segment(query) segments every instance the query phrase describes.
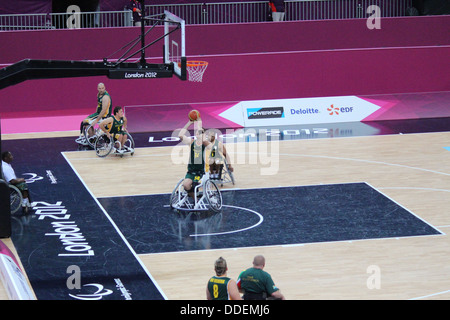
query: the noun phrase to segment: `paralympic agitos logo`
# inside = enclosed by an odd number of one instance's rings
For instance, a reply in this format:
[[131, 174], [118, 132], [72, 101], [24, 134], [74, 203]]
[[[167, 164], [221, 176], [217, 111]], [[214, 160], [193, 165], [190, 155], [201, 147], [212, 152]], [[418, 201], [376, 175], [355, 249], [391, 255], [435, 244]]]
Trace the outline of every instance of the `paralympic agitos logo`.
[[284, 118], [284, 108], [282, 107], [267, 107], [263, 108], [251, 108], [247, 109], [247, 115], [248, 119], [256, 119], [277, 118]]

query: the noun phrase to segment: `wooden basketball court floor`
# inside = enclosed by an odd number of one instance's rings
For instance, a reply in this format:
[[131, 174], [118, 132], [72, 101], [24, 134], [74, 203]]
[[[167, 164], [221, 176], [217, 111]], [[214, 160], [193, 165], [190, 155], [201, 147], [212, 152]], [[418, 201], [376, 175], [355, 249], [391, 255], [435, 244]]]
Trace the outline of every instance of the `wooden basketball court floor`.
[[[266, 258], [265, 270], [271, 274], [275, 283], [287, 299], [450, 299], [450, 214], [450, 132], [418, 133], [326, 138], [227, 144], [235, 169], [236, 186], [226, 185], [221, 189], [251, 189], [299, 186], [317, 186], [333, 184], [366, 183], [425, 223], [438, 230], [441, 234], [341, 241], [331, 241], [198, 250], [137, 255], [168, 299], [205, 300], [206, 282], [213, 273], [213, 262], [221, 256], [227, 259], [230, 277], [236, 279], [241, 271], [250, 266], [254, 255], [261, 254]], [[134, 157], [118, 157], [98, 158], [93, 151], [80, 151], [64, 152], [64, 156], [93, 195], [98, 198], [171, 193], [176, 182], [185, 175], [186, 165], [179, 162], [179, 147], [173, 146], [137, 148]], [[19, 139], [38, 139], [34, 134], [1, 136], [3, 141]], [[284, 232], [275, 225], [266, 236]], [[15, 247], [10, 239], [2, 239], [13, 251]], [[0, 287], [0, 299], [7, 299], [4, 289]], [[73, 136], [74, 132], [58, 133], [59, 136]], [[270, 196], [257, 201], [270, 203]], [[281, 214], [278, 219], [285, 219]]]

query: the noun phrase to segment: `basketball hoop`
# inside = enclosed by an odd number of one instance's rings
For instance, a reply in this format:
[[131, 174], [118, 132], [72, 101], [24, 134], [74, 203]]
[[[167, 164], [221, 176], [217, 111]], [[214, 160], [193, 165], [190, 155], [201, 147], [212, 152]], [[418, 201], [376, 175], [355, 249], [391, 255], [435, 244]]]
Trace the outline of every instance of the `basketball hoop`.
[[202, 78], [205, 71], [208, 65], [208, 62], [204, 61], [187, 61], [186, 63], [186, 67], [188, 74], [188, 80], [194, 82], [202, 82]]

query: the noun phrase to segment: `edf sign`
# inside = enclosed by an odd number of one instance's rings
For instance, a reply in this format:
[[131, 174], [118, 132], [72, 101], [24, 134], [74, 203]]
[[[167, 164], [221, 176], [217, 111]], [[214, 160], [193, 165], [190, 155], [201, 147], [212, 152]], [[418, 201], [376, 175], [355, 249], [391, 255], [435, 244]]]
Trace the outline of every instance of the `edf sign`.
[[341, 107], [340, 110], [343, 114], [344, 113], [353, 112], [353, 107]]

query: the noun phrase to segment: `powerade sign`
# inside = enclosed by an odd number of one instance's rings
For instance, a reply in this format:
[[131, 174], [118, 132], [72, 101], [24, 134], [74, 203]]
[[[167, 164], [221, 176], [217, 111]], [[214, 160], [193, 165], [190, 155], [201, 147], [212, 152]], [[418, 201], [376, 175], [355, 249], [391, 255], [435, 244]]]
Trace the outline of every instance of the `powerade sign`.
[[247, 111], [247, 117], [249, 120], [252, 119], [258, 119], [279, 118], [284, 118], [284, 108], [282, 107], [265, 107], [263, 108], [248, 108]]
[[380, 109], [380, 107], [374, 103], [365, 99], [354, 96], [338, 96], [336, 97], [324, 97], [308, 98], [243, 101], [236, 104], [220, 114], [220, 116], [240, 126], [244, 127], [267, 126], [269, 122], [271, 126], [314, 124], [361, 121]]

